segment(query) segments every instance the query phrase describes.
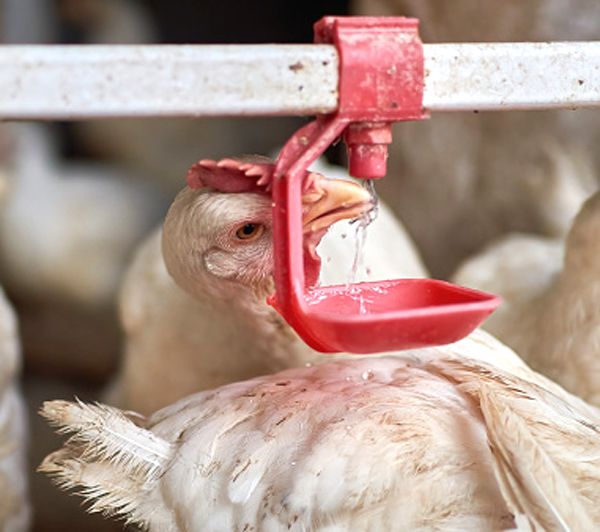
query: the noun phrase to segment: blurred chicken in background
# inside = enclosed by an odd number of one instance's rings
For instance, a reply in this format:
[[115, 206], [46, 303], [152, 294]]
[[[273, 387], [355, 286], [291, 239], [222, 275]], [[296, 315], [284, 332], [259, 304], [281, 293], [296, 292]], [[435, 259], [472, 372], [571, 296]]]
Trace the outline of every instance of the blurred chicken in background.
[[[114, 303], [123, 272], [134, 247], [163, 216], [167, 207], [160, 195], [147, 184], [120, 170], [106, 165], [65, 163], [58, 158], [55, 136], [48, 125], [34, 123], [2, 124], [0, 133], [10, 148], [0, 162], [7, 182], [4, 199], [0, 207], [0, 278], [18, 306], [23, 324], [23, 336], [29, 366], [51, 373], [84, 376], [97, 379], [110, 372], [115, 362], [115, 346], [109, 339], [118, 337]], [[78, 330], [69, 336], [69, 328]]]
[[585, 202], [575, 220], [565, 242], [559, 242], [528, 235], [510, 235], [500, 242], [493, 243], [461, 266], [454, 277], [457, 282], [480, 289], [492, 291], [502, 296], [505, 302], [483, 326], [516, 351], [533, 367], [592, 404], [600, 407], [600, 307], [598, 303], [600, 292], [600, 266], [598, 248], [600, 241], [600, 191]]
[[[29, 441], [28, 436], [27, 419], [20, 381], [22, 364], [20, 343], [18, 333], [17, 317], [10, 303], [5, 296], [4, 292], [0, 287], [0, 529], [10, 532], [24, 532], [29, 529], [31, 518], [31, 509], [29, 503], [28, 485], [26, 461]], [[4, 199], [5, 177], [0, 171], [0, 205]]]

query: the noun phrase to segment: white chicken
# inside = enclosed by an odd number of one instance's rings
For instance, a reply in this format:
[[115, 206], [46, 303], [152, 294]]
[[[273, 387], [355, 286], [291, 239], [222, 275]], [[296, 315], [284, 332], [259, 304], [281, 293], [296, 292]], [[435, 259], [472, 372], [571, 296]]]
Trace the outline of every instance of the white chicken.
[[195, 394], [147, 418], [106, 406], [56, 401], [45, 403], [42, 413], [64, 433], [74, 433], [66, 445], [46, 458], [39, 469], [56, 477], [61, 487], [78, 488], [91, 503], [91, 510], [120, 516], [151, 531], [294, 530], [328, 531], [337, 530], [594, 530], [600, 526], [600, 412], [528, 369], [513, 352], [483, 332], [477, 332], [462, 341], [442, 347], [408, 351], [400, 355], [353, 358], [283, 372]]
[[502, 303], [483, 325], [485, 329], [506, 342], [502, 332], [508, 316], [520, 305], [527, 305], [535, 298], [546, 291], [555, 280], [562, 268], [564, 253], [564, 239], [517, 233], [511, 233], [492, 242], [479, 253], [466, 260], [452, 276], [452, 281], [460, 285], [467, 286], [502, 296]]
[[[269, 195], [186, 189], [178, 196], [167, 217], [163, 236], [158, 230], [141, 247], [125, 279], [121, 295], [121, 316], [126, 335], [126, 344], [122, 369], [107, 397], [109, 403], [148, 414], [189, 394], [201, 390], [322, 359], [321, 355], [306, 346], [264, 299], [272, 289], [271, 201]], [[380, 206], [379, 216], [367, 229], [367, 238], [364, 246], [365, 268], [357, 273], [357, 280], [397, 277], [422, 277], [426, 274], [415, 249], [402, 227], [385, 206]], [[348, 282], [356, 240], [356, 228], [341, 219], [345, 209], [341, 207], [335, 216], [327, 220], [327, 225], [339, 220], [323, 238], [317, 250], [322, 259], [321, 280], [327, 284]], [[368, 208], [368, 194], [358, 186], [339, 181], [329, 181], [312, 174], [332, 199], [331, 208], [336, 209], [338, 191], [348, 190], [365, 201], [363, 208]], [[260, 222], [267, 229], [261, 238], [240, 240], [230, 228], [243, 228], [249, 219]], [[218, 189], [239, 179], [235, 162], [221, 177], [225, 185], [216, 183]], [[256, 260], [260, 260], [261, 276], [232, 276], [232, 270], [249, 271], [257, 266]], [[208, 261], [205, 254], [215, 245], [225, 248]], [[167, 272], [160, 247], [162, 236], [165, 258], [175, 281]]]
[[[511, 350], [480, 331], [455, 344], [392, 355], [354, 358], [301, 367], [191, 395], [147, 418], [111, 407], [59, 401], [47, 403], [42, 413], [65, 432], [75, 433], [65, 447], [45, 458], [40, 470], [55, 475], [64, 487], [80, 487], [92, 501], [92, 509], [123, 517], [150, 530], [224, 530], [289, 529], [293, 530], [554, 529], [562, 525], [586, 531], [600, 525], [598, 505], [600, 474], [600, 412], [529, 369]], [[197, 311], [179, 316], [182, 322], [177, 330], [200, 329], [213, 354], [176, 362], [174, 372], [168, 363], [169, 336], [161, 346], [165, 359], [128, 357], [123, 375], [129, 392], [142, 385], [148, 409], [155, 395], [165, 400], [174, 381], [182, 392], [187, 378], [195, 381], [203, 368], [225, 370], [231, 380], [237, 367], [247, 363], [253, 371], [266, 371], [311, 360], [304, 345], [263, 300], [272, 290], [271, 198], [263, 188], [272, 171], [269, 163], [226, 161], [201, 161], [187, 176], [191, 186], [178, 195], [165, 221], [163, 240], [166, 267], [180, 285], [196, 298]], [[303, 193], [305, 265], [308, 285], [316, 283], [320, 261], [314, 251], [327, 227], [339, 217], [355, 216], [369, 208], [369, 196], [360, 187], [310, 174]]]
[[0, 529], [6, 532], [23, 532], [29, 529], [30, 515], [26, 463], [27, 441], [27, 414], [18, 381], [21, 365], [21, 354], [18, 336], [16, 315], [0, 289]]
[[22, 123], [1, 126], [10, 130], [5, 134], [14, 135], [14, 148], [5, 162], [10, 180], [5, 200], [0, 211], [0, 253], [3, 276], [14, 290], [42, 297], [71, 301], [87, 307], [106, 307], [114, 300], [124, 266], [134, 246], [163, 214], [164, 203], [149, 190], [115, 170], [90, 165], [62, 164], [58, 162], [52, 136], [44, 124]]
[[[505, 299], [504, 307], [483, 326], [517, 351], [533, 367], [558, 382], [567, 389], [600, 407], [600, 309], [598, 302], [600, 295], [600, 261], [598, 250], [600, 239], [600, 193], [596, 193], [584, 205], [574, 221], [566, 240], [563, 259], [563, 246], [556, 243], [538, 243], [539, 254], [532, 255], [531, 239], [523, 240], [528, 243], [525, 252], [521, 254], [511, 238], [505, 245], [492, 247], [465, 264], [454, 277], [455, 281], [477, 288], [494, 291]], [[490, 272], [482, 276], [481, 271]]]
[[[0, 164], [8, 182], [4, 201], [0, 207], [0, 277], [20, 313], [25, 352], [29, 363], [45, 371], [74, 373], [94, 378], [114, 365], [118, 328], [114, 306], [122, 275], [137, 243], [166, 213], [166, 201], [148, 186], [115, 169], [87, 164], [64, 163], [59, 161], [54, 138], [46, 125], [36, 123], [2, 124], [0, 132], [5, 149], [0, 156]], [[86, 350], [88, 357], [81, 357], [82, 348]]]

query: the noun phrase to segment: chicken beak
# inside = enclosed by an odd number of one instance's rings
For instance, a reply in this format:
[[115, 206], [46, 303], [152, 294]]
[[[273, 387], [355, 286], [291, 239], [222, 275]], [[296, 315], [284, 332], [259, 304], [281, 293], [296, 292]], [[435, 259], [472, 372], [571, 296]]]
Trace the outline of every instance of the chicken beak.
[[315, 177], [308, 188], [303, 194], [302, 198], [303, 216], [303, 227], [304, 233], [315, 234], [327, 229], [336, 222], [345, 219], [357, 218], [372, 208], [373, 204], [370, 193], [361, 186], [350, 181], [329, 179], [317, 174], [311, 174]]

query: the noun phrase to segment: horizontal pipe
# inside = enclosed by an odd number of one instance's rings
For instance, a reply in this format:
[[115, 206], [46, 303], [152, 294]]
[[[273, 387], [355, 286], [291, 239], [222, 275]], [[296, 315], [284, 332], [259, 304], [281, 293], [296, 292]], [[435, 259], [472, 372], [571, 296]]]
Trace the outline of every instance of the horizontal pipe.
[[[337, 106], [338, 56], [332, 45], [95, 45], [75, 46], [53, 45], [0, 45], [0, 119], [76, 119], [110, 117], [262, 115], [311, 115], [335, 111]], [[595, 107], [600, 107], [600, 42], [553, 43], [425, 44], [425, 84], [423, 106], [430, 112]]]
[[554, 108], [569, 109], [584, 107], [600, 107], [600, 42], [557, 42], [553, 43], [522, 43], [432, 44], [424, 46], [426, 78], [423, 107], [432, 112], [449, 111], [505, 110]]
[[327, 45], [99, 45], [75, 46], [50, 45], [10, 45], [0, 47], [0, 117], [11, 119], [75, 119], [104, 117], [261, 115], [303, 115], [334, 111], [337, 105], [337, 78], [338, 62], [336, 49]]

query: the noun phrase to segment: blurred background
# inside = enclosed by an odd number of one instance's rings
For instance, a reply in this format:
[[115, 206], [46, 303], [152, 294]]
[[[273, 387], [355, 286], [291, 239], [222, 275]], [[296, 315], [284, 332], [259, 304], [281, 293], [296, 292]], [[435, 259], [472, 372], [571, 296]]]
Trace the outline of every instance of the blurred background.
[[[121, 278], [140, 240], [159, 225], [173, 196], [184, 186], [187, 169], [200, 158], [217, 158], [248, 153], [273, 154], [308, 117], [239, 118], [191, 119], [115, 119], [59, 123], [0, 123], [0, 282], [17, 311], [23, 352], [23, 384], [29, 408], [31, 429], [30, 450], [31, 488], [35, 531], [123, 529], [122, 525], [83, 515], [79, 500], [50, 486], [48, 478], [33, 473], [43, 456], [58, 447], [58, 442], [36, 413], [43, 399], [78, 397], [94, 401], [118, 366], [122, 342], [117, 303]], [[388, 175], [376, 187], [408, 229], [434, 278], [449, 278], [463, 260], [506, 233], [524, 232], [562, 239], [580, 205], [598, 186], [600, 114], [582, 110], [438, 115], [417, 124], [396, 124]], [[420, 17], [423, 42], [597, 40], [600, 36], [600, 4], [589, 0], [523, 0], [519, 2], [483, 3], [472, 0], [380, 0], [280, 2], [273, 0], [0, 0], [0, 40], [6, 44], [35, 43], [311, 43], [314, 23], [324, 15], [403, 15]], [[331, 162], [344, 163], [343, 146], [339, 145], [326, 153]]]

